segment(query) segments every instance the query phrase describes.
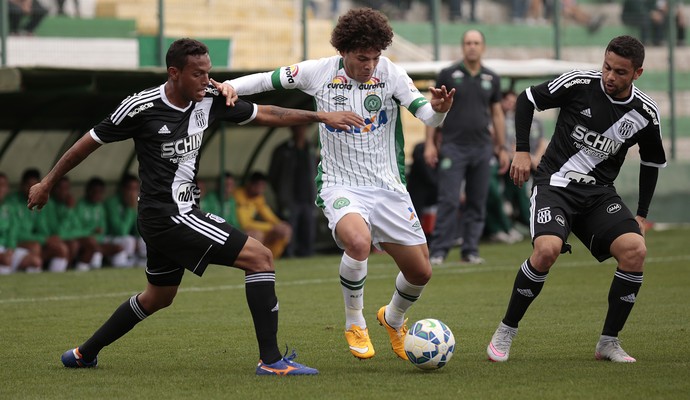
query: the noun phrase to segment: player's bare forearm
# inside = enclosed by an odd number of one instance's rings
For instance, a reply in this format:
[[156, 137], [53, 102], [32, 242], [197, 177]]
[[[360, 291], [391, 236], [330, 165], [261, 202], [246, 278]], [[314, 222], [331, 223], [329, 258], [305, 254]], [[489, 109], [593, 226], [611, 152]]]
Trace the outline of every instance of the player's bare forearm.
[[347, 111], [329, 112], [318, 112], [296, 109], [292, 109], [273, 106], [260, 105], [258, 113], [255, 120], [258, 124], [270, 126], [289, 126], [317, 122], [321, 122], [338, 129], [343, 130], [349, 130], [353, 126], [359, 127], [363, 125], [364, 121], [362, 117], [355, 113]]
[[30, 190], [26, 206], [30, 209], [36, 208], [40, 209], [47, 203], [50, 191], [54, 185], [61, 177], [78, 165], [90, 154], [101, 146], [87, 133], [74, 144], [71, 148], [66, 151], [47, 175], [38, 183], [30, 188]]

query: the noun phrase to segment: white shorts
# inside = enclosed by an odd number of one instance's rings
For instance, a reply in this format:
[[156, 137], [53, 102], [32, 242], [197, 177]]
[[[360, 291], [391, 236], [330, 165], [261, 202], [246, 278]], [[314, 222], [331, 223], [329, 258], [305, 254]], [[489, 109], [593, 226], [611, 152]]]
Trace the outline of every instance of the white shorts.
[[366, 222], [370, 230], [373, 244], [380, 250], [380, 243], [392, 243], [410, 246], [424, 244], [426, 240], [420, 221], [407, 192], [403, 193], [372, 187], [362, 187], [358, 188], [337, 186], [323, 189], [319, 195], [323, 202], [323, 211], [329, 222], [329, 227], [336, 243], [341, 249], [345, 248], [337, 236], [335, 228], [340, 219], [351, 213], [359, 214]]

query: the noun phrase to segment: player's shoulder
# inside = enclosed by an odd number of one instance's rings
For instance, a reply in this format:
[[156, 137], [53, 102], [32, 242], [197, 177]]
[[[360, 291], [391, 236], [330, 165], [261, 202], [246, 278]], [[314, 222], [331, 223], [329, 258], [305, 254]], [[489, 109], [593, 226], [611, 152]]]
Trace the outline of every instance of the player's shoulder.
[[657, 103], [653, 99], [653, 98], [635, 86], [633, 84], [632, 89], [632, 93], [634, 104], [642, 110], [641, 114], [648, 118], [655, 125], [659, 125], [661, 119], [661, 115]]
[[596, 85], [598, 86], [601, 79], [601, 71], [595, 70], [571, 70], [573, 71], [566, 72], [562, 74], [548, 83], [548, 87], [552, 92], [559, 89], [584, 86]]
[[124, 99], [112, 114], [111, 119], [114, 123], [118, 124], [128, 117], [133, 118], [149, 109], [153, 108], [156, 101], [160, 101], [162, 94], [162, 86], [156, 86], [131, 95]]

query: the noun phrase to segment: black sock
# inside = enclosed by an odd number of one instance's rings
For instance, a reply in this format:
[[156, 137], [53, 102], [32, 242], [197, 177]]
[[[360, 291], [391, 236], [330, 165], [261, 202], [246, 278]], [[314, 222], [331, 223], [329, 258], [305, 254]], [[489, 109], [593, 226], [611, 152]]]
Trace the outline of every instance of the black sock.
[[622, 330], [629, 315], [633, 307], [643, 279], [643, 272], [627, 272], [617, 269], [614, 276], [610, 289], [608, 297], [608, 302], [609, 306], [604, 325], [602, 335], [617, 337], [619, 332]]
[[520, 321], [530, 305], [540, 292], [544, 284], [548, 272], [538, 272], [532, 267], [528, 258], [522, 265], [516, 276], [510, 301], [504, 318], [502, 322], [511, 327], [517, 328]]
[[115, 341], [131, 330], [135, 325], [147, 317], [148, 313], [142, 307], [137, 298], [138, 295], [135, 295], [120, 305], [106, 322], [85, 342], [78, 348], [85, 362], [91, 362], [97, 355], [103, 347], [107, 346]]
[[259, 347], [260, 359], [267, 364], [271, 364], [281, 359], [282, 357], [277, 345], [278, 315], [278, 301], [275, 291], [275, 272], [264, 272], [245, 275], [245, 286], [247, 302], [253, 319], [256, 335]]

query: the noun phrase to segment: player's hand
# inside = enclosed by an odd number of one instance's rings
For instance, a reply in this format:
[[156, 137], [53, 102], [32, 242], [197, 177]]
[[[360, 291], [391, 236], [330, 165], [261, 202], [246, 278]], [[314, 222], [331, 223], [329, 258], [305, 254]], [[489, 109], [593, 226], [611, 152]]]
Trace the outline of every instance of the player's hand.
[[444, 84], [441, 88], [429, 87], [429, 90], [432, 96], [430, 102], [432, 106], [433, 110], [439, 113], [444, 113], [448, 112], [451, 107], [453, 103], [453, 99], [455, 92], [455, 87], [448, 92]]
[[233, 107], [238, 99], [238, 96], [233, 86], [225, 82], [221, 83], [218, 82], [211, 78], [210, 81], [214, 86], [222, 95], [226, 97], [226, 106]]
[[320, 121], [331, 127], [344, 131], [349, 132], [354, 130], [354, 128], [361, 128], [364, 124], [364, 119], [359, 115], [350, 111], [338, 111], [336, 112], [319, 112]]
[[642, 236], [645, 237], [646, 231], [646, 230], [649, 225], [646, 219], [647, 218], [642, 217], [638, 215], [639, 216], [635, 216], [635, 220], [636, 220], [639, 226]]
[[50, 188], [41, 182], [33, 185], [30, 189], [27, 202], [27, 207], [32, 210], [41, 210], [48, 200], [50, 191]]
[[514, 158], [510, 167], [510, 177], [513, 181], [516, 186], [521, 187], [529, 178], [531, 170], [531, 157], [529, 152], [515, 152]]

